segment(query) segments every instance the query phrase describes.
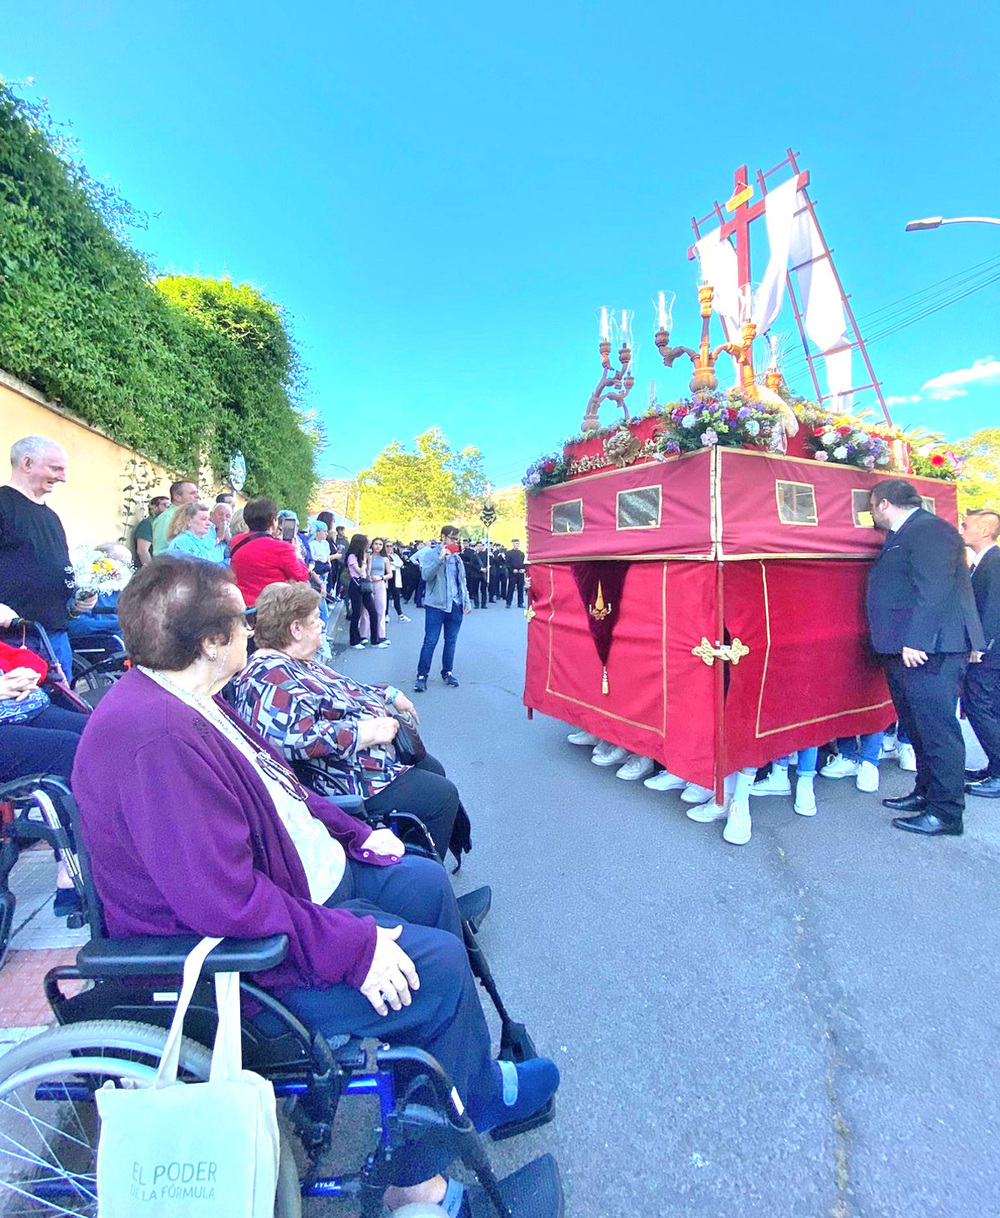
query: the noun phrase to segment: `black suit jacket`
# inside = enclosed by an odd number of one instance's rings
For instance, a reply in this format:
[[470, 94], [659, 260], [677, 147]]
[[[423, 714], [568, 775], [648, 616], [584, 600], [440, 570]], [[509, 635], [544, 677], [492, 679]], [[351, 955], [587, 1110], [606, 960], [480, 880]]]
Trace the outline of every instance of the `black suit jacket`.
[[972, 586], [986, 641], [986, 649], [982, 662], [992, 667], [1000, 668], [1000, 548], [994, 545], [984, 553], [972, 573]]
[[879, 654], [898, 654], [904, 646], [932, 653], [965, 653], [983, 649], [985, 645], [965, 556], [965, 546], [957, 530], [950, 524], [922, 508], [911, 515], [897, 531], [888, 534], [881, 553], [868, 574], [866, 608], [873, 649]]

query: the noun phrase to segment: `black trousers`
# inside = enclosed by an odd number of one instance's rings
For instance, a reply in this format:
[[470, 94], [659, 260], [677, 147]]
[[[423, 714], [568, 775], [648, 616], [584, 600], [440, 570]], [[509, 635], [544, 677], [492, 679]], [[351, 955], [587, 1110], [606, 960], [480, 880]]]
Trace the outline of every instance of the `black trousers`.
[[487, 585], [484, 573], [477, 573], [468, 580], [470, 599], [474, 607], [487, 607]]
[[403, 615], [401, 600], [401, 590], [399, 585], [394, 582], [386, 585], [388, 598], [390, 599], [398, 617]]
[[898, 655], [883, 657], [887, 679], [901, 725], [914, 745], [917, 768], [915, 791], [926, 799], [928, 812], [947, 820], [960, 821], [965, 807], [964, 790], [965, 747], [956, 708], [967, 664], [967, 655], [963, 653], [931, 654], [925, 664], [916, 668], [906, 668]]
[[[346, 1034], [423, 1047], [441, 1063], [464, 1102], [474, 1123], [498, 1087], [493, 1072], [489, 1033], [463, 941], [460, 919], [447, 875], [438, 863], [409, 855], [394, 866], [376, 867], [349, 860], [343, 881], [325, 905], [372, 918], [383, 928], [404, 927], [397, 944], [414, 961], [421, 987], [412, 992], [412, 1004], [381, 1017], [362, 994], [344, 983], [316, 990], [293, 990], [282, 995], [282, 1001], [312, 1030], [328, 1036]], [[416, 1143], [405, 1146], [393, 1160], [393, 1181], [402, 1187], [415, 1184], [447, 1169], [451, 1153]], [[277, 1031], [275, 1017], [261, 1014], [256, 1021], [267, 1034]]]
[[69, 779], [79, 738], [89, 718], [85, 714], [49, 705], [28, 723], [0, 725], [0, 781], [6, 782], [36, 774], [53, 774]]
[[1000, 667], [980, 663], [968, 665], [963, 690], [963, 709], [988, 759], [988, 772], [990, 777], [1000, 777]]
[[524, 601], [524, 572], [510, 573], [508, 577], [508, 587], [506, 599], [506, 603], [509, 607], [512, 603], [513, 597], [516, 589], [518, 607], [523, 609]]
[[365, 800], [366, 810], [380, 813], [396, 811], [411, 813], [424, 822], [433, 840], [438, 856], [443, 860], [449, 845], [459, 805], [459, 796], [456, 786], [445, 775], [444, 766], [428, 753], [422, 760], [395, 779], [376, 796]]
[[370, 641], [372, 645], [378, 644], [378, 626], [379, 618], [371, 591], [363, 593], [358, 582], [352, 579], [348, 587], [349, 603], [350, 645], [354, 646], [362, 641], [359, 628], [359, 621], [362, 608], [368, 611]]

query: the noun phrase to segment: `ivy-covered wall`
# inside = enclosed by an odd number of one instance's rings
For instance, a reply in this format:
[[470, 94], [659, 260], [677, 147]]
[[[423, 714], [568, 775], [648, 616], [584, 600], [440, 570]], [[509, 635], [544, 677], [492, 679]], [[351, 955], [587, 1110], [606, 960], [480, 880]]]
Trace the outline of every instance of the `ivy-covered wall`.
[[204, 458], [221, 479], [234, 449], [241, 449], [248, 465], [247, 495], [266, 494], [303, 514], [315, 481], [314, 460], [319, 434], [297, 407], [302, 388], [302, 372], [280, 308], [250, 285], [196, 277], [158, 278], [148, 261], [128, 244], [127, 230], [143, 220], [111, 189], [93, 180], [43, 108], [28, 103], [0, 81], [0, 366], [85, 420], [179, 473], [196, 473]]

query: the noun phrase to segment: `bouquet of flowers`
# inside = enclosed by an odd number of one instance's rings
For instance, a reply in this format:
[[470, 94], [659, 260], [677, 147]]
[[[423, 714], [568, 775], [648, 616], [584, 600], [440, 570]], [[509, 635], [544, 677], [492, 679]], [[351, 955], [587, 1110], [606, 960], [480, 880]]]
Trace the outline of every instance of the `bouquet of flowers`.
[[563, 452], [547, 454], [537, 459], [527, 470], [522, 482], [528, 492], [536, 493], [548, 487], [565, 481], [568, 475], [567, 463]]
[[925, 445], [912, 451], [910, 455], [911, 472], [919, 476], [955, 481], [960, 477], [963, 471], [966, 459], [964, 455], [930, 445]]
[[111, 558], [101, 551], [79, 546], [74, 556], [73, 569], [78, 593], [104, 593], [121, 591], [128, 583], [132, 574], [132, 565]]
[[737, 391], [728, 394], [698, 393], [664, 409], [665, 428], [658, 436], [658, 445], [661, 452], [668, 455], [719, 445], [731, 447], [769, 448], [774, 437], [777, 421], [775, 413]]
[[815, 459], [853, 466], [872, 471], [889, 469], [893, 463], [890, 443], [886, 438], [871, 433], [861, 427], [856, 420], [841, 417], [829, 419], [813, 427], [811, 436], [807, 436], [807, 446], [811, 448]]

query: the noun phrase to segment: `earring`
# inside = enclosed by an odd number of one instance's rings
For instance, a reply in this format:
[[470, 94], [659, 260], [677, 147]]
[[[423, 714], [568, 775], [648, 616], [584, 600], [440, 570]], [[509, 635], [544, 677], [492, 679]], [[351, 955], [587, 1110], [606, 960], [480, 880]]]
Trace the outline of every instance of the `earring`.
[[213, 651], [209, 653], [209, 658], [211, 662], [215, 662], [217, 659], [217, 652], [213, 650]]

